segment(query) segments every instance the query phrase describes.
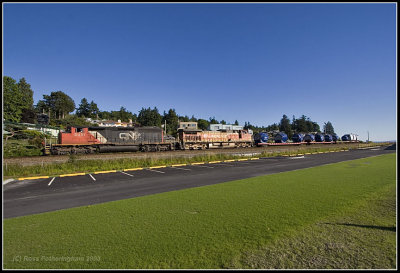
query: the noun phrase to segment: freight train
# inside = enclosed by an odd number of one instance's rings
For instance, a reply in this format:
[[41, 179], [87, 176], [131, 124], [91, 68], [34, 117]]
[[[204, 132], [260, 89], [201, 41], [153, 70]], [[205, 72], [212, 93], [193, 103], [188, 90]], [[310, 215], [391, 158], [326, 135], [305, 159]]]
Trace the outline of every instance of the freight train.
[[[139, 151], [146, 152], [182, 150], [195, 150], [218, 148], [231, 148], [248, 147], [268, 145], [291, 145], [310, 144], [314, 142], [329, 143], [336, 143], [339, 139], [336, 135], [308, 134], [293, 134], [292, 142], [288, 143], [288, 136], [281, 132], [276, 134], [274, 138], [274, 143], [269, 142], [268, 133], [264, 132], [258, 133], [254, 135], [245, 130], [225, 131], [205, 131], [194, 129], [179, 129], [177, 133], [177, 138], [165, 134], [161, 128], [157, 127], [68, 127], [66, 132], [60, 132], [58, 136], [58, 140], [56, 144], [44, 143], [43, 155], [85, 154], [111, 152], [134, 152]], [[342, 141], [355, 141], [355, 135], [350, 134], [342, 137]]]

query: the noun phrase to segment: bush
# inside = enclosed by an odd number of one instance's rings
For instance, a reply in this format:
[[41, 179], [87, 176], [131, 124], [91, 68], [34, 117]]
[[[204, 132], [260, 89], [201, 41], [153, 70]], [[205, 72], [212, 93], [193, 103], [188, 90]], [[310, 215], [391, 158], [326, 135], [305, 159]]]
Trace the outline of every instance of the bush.
[[44, 139], [45, 138], [45, 134], [42, 133], [42, 132], [34, 130], [23, 130], [15, 132], [14, 138], [17, 139], [30, 139], [40, 138]]

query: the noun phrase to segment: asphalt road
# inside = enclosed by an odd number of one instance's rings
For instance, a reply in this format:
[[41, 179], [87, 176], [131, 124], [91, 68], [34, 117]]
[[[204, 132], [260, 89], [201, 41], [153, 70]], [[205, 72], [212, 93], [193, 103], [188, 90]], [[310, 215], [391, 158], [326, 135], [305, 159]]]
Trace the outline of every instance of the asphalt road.
[[214, 184], [264, 175], [312, 167], [316, 166], [396, 152], [396, 148], [392, 146], [349, 151], [307, 155], [296, 157], [283, 157], [267, 158], [256, 160], [173, 167], [101, 174], [97, 174], [69, 177], [61, 177], [31, 180], [13, 181], [3, 185], [3, 218], [9, 218], [95, 204], [135, 197]]

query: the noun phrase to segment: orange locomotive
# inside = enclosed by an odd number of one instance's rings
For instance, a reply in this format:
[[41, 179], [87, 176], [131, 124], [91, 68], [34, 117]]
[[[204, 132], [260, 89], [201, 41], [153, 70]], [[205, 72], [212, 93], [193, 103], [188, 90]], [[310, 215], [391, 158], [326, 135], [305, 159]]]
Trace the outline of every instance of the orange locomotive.
[[252, 135], [247, 130], [229, 131], [212, 131], [190, 130], [178, 129], [178, 143], [179, 149], [185, 150], [186, 149], [199, 149], [222, 148], [247, 147], [253, 147], [253, 140]]

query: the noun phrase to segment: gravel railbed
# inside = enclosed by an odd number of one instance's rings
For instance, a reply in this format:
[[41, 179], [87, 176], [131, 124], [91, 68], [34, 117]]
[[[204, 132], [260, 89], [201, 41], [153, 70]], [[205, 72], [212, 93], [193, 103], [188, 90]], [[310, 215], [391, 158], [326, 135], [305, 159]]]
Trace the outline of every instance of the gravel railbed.
[[[290, 151], [296, 151], [300, 149], [327, 148], [356, 148], [361, 144], [355, 143], [348, 143], [344, 144], [320, 144], [293, 146], [273, 146], [263, 147], [241, 148], [212, 149], [202, 150], [169, 151], [165, 152], [138, 152], [116, 153], [86, 154], [77, 155], [76, 160], [108, 160], [128, 158], [134, 158], [138, 159], [149, 158], [157, 158], [192, 157], [200, 155], [227, 154], [255, 156], [265, 152], [270, 153]], [[56, 163], [65, 163], [70, 159], [70, 155], [57, 155], [55, 156], [37, 156], [27, 157], [5, 158], [3, 160], [3, 164], [20, 164], [24, 166], [42, 165]]]

